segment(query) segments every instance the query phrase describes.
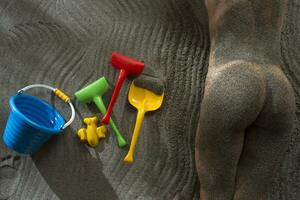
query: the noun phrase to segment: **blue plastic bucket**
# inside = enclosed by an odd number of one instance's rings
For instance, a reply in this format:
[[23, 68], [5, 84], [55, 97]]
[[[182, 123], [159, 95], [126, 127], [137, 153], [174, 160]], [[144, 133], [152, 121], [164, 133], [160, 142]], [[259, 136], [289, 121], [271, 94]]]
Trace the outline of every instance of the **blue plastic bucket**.
[[6, 145], [10, 148], [20, 153], [27, 154], [33, 153], [39, 149], [42, 144], [43, 144], [53, 136], [62, 132], [62, 128], [65, 124], [65, 120], [57, 110], [46, 102], [36, 97], [22, 93], [18, 93], [17, 95], [11, 97], [9, 102], [11, 110], [4, 133], [3, 138]]

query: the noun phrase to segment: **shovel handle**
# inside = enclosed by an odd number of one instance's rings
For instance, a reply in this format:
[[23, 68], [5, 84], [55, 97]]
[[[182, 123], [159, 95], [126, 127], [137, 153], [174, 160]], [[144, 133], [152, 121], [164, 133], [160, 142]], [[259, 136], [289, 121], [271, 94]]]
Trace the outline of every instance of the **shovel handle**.
[[133, 132], [132, 139], [131, 141], [129, 150], [125, 158], [124, 157], [124, 162], [127, 164], [132, 164], [134, 161], [134, 157], [135, 147], [139, 137], [140, 131], [145, 114], [145, 111], [143, 109], [139, 109], [138, 112], [136, 120], [135, 127]]
[[21, 93], [33, 88], [44, 88], [52, 91], [58, 98], [62, 100], [66, 103], [68, 103], [71, 109], [72, 114], [71, 115], [70, 120], [66, 123], [65, 124], [62, 128], [63, 129], [67, 128], [74, 120], [75, 118], [75, 110], [73, 105], [69, 97], [63, 92], [59, 89], [58, 88], [54, 88], [50, 86], [42, 84], [34, 84], [25, 87], [17, 91], [19, 92], [17, 93]]

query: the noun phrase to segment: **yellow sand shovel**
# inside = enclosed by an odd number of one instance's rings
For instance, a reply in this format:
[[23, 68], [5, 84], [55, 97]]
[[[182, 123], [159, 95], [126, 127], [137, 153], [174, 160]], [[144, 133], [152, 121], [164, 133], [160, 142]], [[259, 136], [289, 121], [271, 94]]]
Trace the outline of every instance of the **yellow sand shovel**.
[[143, 88], [135, 86], [134, 82], [130, 85], [130, 89], [128, 95], [128, 99], [131, 105], [135, 107], [138, 111], [138, 116], [137, 114], [136, 122], [129, 150], [124, 160], [124, 162], [128, 164], [132, 164], [133, 162], [133, 156], [135, 148], [137, 141], [144, 116], [146, 112], [151, 111], [157, 110], [162, 104], [164, 96], [164, 94], [160, 95], [158, 95], [154, 93], [153, 92]]

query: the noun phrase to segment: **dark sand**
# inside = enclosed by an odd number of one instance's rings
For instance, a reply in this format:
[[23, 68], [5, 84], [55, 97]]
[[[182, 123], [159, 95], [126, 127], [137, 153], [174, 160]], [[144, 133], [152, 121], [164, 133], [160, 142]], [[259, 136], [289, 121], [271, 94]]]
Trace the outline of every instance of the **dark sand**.
[[[129, 2], [110, 0], [102, 0], [97, 2], [77, 0], [71, 1], [0, 1], [0, 98], [0, 133], [4, 129], [9, 111], [8, 102], [10, 96], [23, 86], [34, 83], [43, 83], [59, 87], [71, 94], [86, 84], [102, 76], [106, 76], [110, 82], [114, 83], [117, 73], [108, 63], [111, 52], [116, 51], [142, 60], [165, 80], [165, 102], [160, 110], [145, 117], [136, 151], [135, 164], [130, 167], [124, 165], [122, 161], [127, 151], [119, 149], [112, 134], [95, 150], [87, 148], [79, 142], [75, 135], [76, 130], [82, 126], [81, 118], [96, 114], [100, 116], [94, 106], [83, 105], [76, 102], [78, 114], [74, 124], [61, 135], [52, 139], [36, 154], [31, 157], [21, 157], [6, 149], [0, 139], [0, 199], [18, 200], [23, 199], [93, 199], [97, 197], [102, 200], [127, 199], [169, 199], [174, 198], [197, 199], [198, 191], [198, 183], [194, 160], [194, 141], [199, 114], [202, 94], [208, 62], [209, 44], [206, 11], [201, 3], [196, 4], [186, 0], [161, 0]], [[274, 182], [269, 199], [275, 200], [284, 199], [300, 199], [300, 167], [299, 124], [300, 46], [300, 4], [298, 0], [290, 0], [288, 16], [281, 43], [283, 67], [294, 88], [297, 100], [297, 116], [296, 125], [282, 170]], [[130, 141], [136, 115], [136, 111], [127, 101], [126, 95], [130, 81], [126, 81], [115, 107], [113, 116], [126, 137]], [[44, 92], [33, 92], [53, 102], [67, 118], [70, 113], [67, 107]], [[106, 103], [110, 95], [105, 96]]]

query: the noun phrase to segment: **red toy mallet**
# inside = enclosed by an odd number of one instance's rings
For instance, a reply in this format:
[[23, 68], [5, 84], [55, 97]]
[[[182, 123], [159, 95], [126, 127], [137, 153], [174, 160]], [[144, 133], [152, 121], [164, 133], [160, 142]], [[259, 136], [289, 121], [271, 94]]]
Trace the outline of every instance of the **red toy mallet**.
[[103, 124], [108, 124], [112, 110], [124, 81], [127, 76], [137, 76], [141, 74], [144, 68], [144, 62], [139, 61], [134, 59], [120, 54], [113, 51], [110, 62], [112, 66], [120, 70], [113, 94], [110, 101], [106, 114], [103, 116], [102, 121]]

